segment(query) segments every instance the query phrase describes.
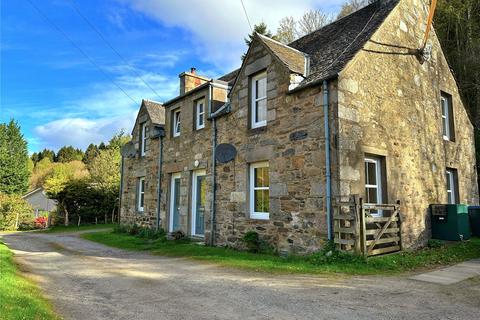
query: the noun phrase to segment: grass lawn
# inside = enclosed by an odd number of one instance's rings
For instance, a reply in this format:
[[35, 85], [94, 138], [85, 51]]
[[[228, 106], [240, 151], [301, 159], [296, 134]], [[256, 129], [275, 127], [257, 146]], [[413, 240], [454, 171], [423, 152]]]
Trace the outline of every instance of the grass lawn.
[[54, 312], [49, 302], [43, 298], [39, 289], [30, 281], [20, 275], [12, 259], [13, 254], [4, 244], [0, 242], [0, 319], [5, 320], [36, 319], [41, 320], [60, 319]]
[[78, 226], [75, 224], [71, 224], [73, 225], [66, 226], [62, 225], [56, 226], [54, 226], [48, 229], [39, 231], [39, 232], [50, 233], [75, 232], [78, 231], [91, 230], [102, 229], [113, 228], [115, 224], [96, 224], [82, 225]]
[[202, 246], [194, 243], [159, 240], [150, 240], [121, 233], [105, 232], [82, 234], [83, 238], [117, 248], [136, 251], [147, 251], [153, 254], [178, 257], [186, 257], [215, 263], [224, 266], [264, 272], [322, 274], [323, 273], [340, 273], [356, 275], [399, 273], [448, 265], [471, 259], [480, 257], [480, 239], [473, 239], [467, 242], [451, 244], [440, 248], [426, 249], [414, 252], [407, 252], [370, 258], [366, 260], [362, 258], [344, 254], [326, 257], [320, 253], [305, 257], [293, 256], [285, 258], [273, 255], [248, 253], [224, 248]]

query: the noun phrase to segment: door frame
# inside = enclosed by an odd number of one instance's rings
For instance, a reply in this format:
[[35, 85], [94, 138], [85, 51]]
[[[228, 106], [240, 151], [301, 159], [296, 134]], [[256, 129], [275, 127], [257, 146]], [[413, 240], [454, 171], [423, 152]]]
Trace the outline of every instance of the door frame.
[[196, 227], [197, 205], [197, 177], [202, 176], [206, 176], [206, 170], [200, 169], [202, 170], [197, 170], [193, 171], [192, 178], [192, 187], [191, 200], [192, 198], [191, 205], [191, 235], [194, 236], [204, 236], [204, 234], [198, 235], [195, 233]]
[[181, 173], [172, 173], [171, 175], [170, 188], [170, 207], [169, 205], [170, 211], [169, 228], [169, 232], [173, 232], [174, 208], [174, 197], [176, 196], [175, 191], [175, 186], [174, 184], [176, 179], [181, 179]]

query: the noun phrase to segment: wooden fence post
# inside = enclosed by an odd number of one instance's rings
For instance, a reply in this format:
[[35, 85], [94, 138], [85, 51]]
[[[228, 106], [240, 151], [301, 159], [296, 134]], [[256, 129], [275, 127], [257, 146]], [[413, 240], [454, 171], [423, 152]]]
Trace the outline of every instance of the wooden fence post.
[[397, 200], [397, 205], [396, 210], [398, 210], [398, 215], [397, 213], [398, 218], [399, 236], [400, 239], [399, 242], [400, 251], [403, 251], [403, 241], [402, 228], [403, 220], [402, 222], [402, 217], [400, 209], [400, 200]]
[[355, 244], [354, 250], [356, 254], [361, 254], [362, 247], [361, 240], [361, 222], [360, 215], [359, 196], [355, 194], [352, 198], [353, 202], [354, 216]]
[[365, 210], [363, 200], [363, 198], [360, 198], [359, 202], [360, 208], [360, 213], [361, 231], [360, 235], [361, 241], [361, 246], [362, 254], [367, 257], [367, 251], [366, 232], [366, 227]]

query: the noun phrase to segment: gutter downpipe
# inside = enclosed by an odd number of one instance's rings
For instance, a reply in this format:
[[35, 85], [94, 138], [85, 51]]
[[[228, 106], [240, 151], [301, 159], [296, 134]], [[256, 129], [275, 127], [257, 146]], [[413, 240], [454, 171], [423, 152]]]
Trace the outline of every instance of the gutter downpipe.
[[209, 106], [210, 116], [212, 120], [212, 159], [211, 182], [212, 189], [211, 198], [211, 220], [210, 241], [210, 245], [214, 247], [215, 241], [216, 217], [216, 207], [215, 203], [216, 199], [216, 159], [215, 161], [216, 153], [216, 144], [217, 140], [216, 133], [216, 121], [215, 117], [212, 117], [212, 82], [209, 87]]
[[324, 118], [325, 140], [326, 173], [326, 210], [327, 220], [328, 240], [332, 240], [332, 219], [331, 215], [332, 211], [331, 208], [332, 188], [331, 179], [331, 175], [330, 138], [329, 110], [329, 101], [328, 80], [323, 80], [323, 96]]
[[121, 158], [121, 170], [120, 175], [121, 173], [120, 180], [120, 185], [119, 196], [119, 200], [118, 219], [118, 224], [120, 224], [121, 220], [120, 218], [121, 214], [122, 196], [123, 192], [123, 188], [124, 182], [123, 184], [124, 176], [124, 157], [122, 153]]
[[160, 229], [160, 218], [161, 208], [160, 210], [161, 202], [162, 189], [161, 182], [162, 173], [163, 159], [163, 139], [165, 136], [165, 132], [163, 128], [160, 132], [159, 138], [160, 142], [159, 151], [160, 155], [159, 153], [158, 182], [157, 206], [156, 219], [156, 230], [159, 231]]

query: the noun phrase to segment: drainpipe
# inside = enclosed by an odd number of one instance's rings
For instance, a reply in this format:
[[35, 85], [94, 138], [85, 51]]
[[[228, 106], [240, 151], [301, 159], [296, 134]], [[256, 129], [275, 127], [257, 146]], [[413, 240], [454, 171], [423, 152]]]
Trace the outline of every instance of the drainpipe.
[[[211, 200], [211, 220], [210, 243], [211, 247], [215, 244], [215, 240], [216, 214], [216, 204], [215, 206], [216, 198], [216, 159], [215, 161], [216, 153], [216, 144], [217, 140], [216, 133], [216, 121], [215, 117], [211, 117], [212, 119], [212, 159], [211, 182], [212, 187]], [[209, 105], [210, 115], [212, 115], [212, 86], [210, 83], [209, 90]]]
[[159, 231], [160, 229], [160, 216], [161, 208], [160, 210], [161, 202], [162, 187], [161, 184], [162, 171], [163, 159], [163, 140], [165, 136], [165, 131], [162, 127], [159, 134], [159, 143], [160, 141], [159, 149], [159, 153], [158, 174], [158, 182], [157, 180], [158, 188], [157, 200], [156, 225], [156, 230]]
[[332, 194], [331, 173], [330, 145], [330, 135], [329, 112], [329, 101], [328, 80], [323, 80], [323, 96], [324, 118], [325, 140], [326, 173], [326, 210], [327, 220], [328, 236], [328, 240], [332, 240], [332, 230], [331, 203]]
[[118, 222], [120, 225], [121, 220], [120, 218], [122, 202], [123, 187], [124, 185], [123, 181], [124, 179], [124, 157], [122, 153], [121, 158], [121, 172], [120, 181], [119, 200], [118, 218]]

